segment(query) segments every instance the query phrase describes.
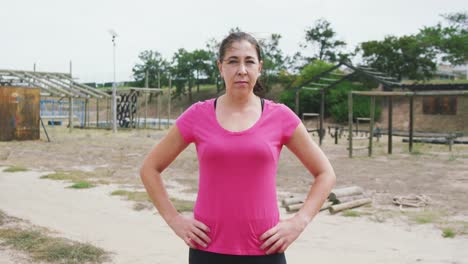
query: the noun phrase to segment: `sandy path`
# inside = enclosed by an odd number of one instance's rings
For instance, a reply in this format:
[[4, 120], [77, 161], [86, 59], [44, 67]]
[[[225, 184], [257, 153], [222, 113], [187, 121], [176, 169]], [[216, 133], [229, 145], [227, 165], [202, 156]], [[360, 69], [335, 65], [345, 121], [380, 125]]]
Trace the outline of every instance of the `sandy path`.
[[[68, 183], [39, 179], [40, 173], [35, 172], [13, 173], [0, 172], [0, 209], [9, 215], [28, 220], [37, 225], [46, 227], [59, 232], [62, 236], [96, 245], [114, 253], [112, 263], [158, 263], [171, 264], [187, 262], [187, 249], [183, 242], [178, 239], [166, 225], [160, 216], [148, 211], [137, 212], [131, 209], [132, 204], [109, 195], [115, 186], [103, 186], [86, 190], [76, 190], [64, 188]], [[288, 263], [333, 263], [468, 263], [468, 239], [460, 237], [453, 239], [441, 238], [440, 231], [430, 226], [409, 226], [399, 223], [375, 223], [363, 218], [356, 219], [330, 215], [323, 213], [315, 220], [287, 252]], [[6, 254], [0, 252], [0, 260], [7, 260]]]

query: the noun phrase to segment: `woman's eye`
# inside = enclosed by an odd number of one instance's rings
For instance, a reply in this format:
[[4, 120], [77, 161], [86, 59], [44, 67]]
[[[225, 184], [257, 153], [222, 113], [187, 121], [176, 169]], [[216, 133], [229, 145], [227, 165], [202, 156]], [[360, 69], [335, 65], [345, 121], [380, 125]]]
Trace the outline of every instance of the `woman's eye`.
[[228, 64], [232, 64], [237, 63], [237, 61], [228, 61]]
[[248, 64], [254, 64], [256, 62], [252, 61], [247, 61]]

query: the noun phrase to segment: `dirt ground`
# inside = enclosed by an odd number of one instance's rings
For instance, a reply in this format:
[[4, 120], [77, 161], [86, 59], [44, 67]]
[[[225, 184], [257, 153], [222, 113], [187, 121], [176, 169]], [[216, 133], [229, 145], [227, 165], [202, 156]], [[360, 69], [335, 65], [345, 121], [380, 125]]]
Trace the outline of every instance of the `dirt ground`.
[[[328, 134], [323, 143], [322, 148], [334, 167], [337, 177], [337, 187], [356, 185], [360, 186], [373, 198], [375, 206], [389, 206], [395, 195], [423, 194], [429, 196], [433, 203], [431, 207], [448, 211], [450, 215], [468, 216], [468, 205], [465, 193], [468, 189], [468, 145], [454, 145], [451, 153], [446, 145], [414, 144], [414, 154], [409, 154], [407, 143], [402, 143], [401, 138], [394, 137], [393, 155], [386, 154], [387, 141], [385, 137], [374, 143], [374, 157], [367, 157], [367, 150], [356, 151], [352, 159], [348, 158], [347, 141], [344, 136], [339, 140], [339, 144], [335, 145], [333, 140]], [[48, 128], [52, 142], [47, 142], [43, 135], [40, 141], [30, 141], [0, 142], [0, 165], [9, 166], [21, 166], [31, 169], [53, 171], [82, 171], [105, 182], [116, 183], [131, 187], [142, 187], [138, 174], [138, 170], [144, 157], [159, 140], [165, 135], [166, 131], [148, 130], [121, 130], [114, 136], [111, 131], [90, 129], [85, 130], [75, 129], [70, 133], [63, 127]], [[278, 170], [277, 185], [280, 196], [291, 193], [306, 193], [313, 182], [313, 178], [287, 148], [283, 148]], [[177, 158], [163, 174], [166, 179], [175, 181], [187, 187], [186, 193], [196, 194], [197, 189], [198, 163], [193, 143]], [[357, 141], [354, 146], [367, 144], [367, 142]], [[318, 139], [314, 134], [313, 139], [318, 143]]]
[[[397, 195], [423, 194], [429, 197], [432, 202], [425, 210], [435, 212], [443, 218], [442, 222], [459, 221], [468, 222], [468, 205], [466, 195], [468, 188], [468, 145], [455, 145], [450, 153], [445, 145], [415, 144], [413, 154], [408, 153], [408, 143], [402, 143], [400, 138], [394, 137], [393, 155], [386, 154], [386, 138], [381, 138], [379, 142], [374, 142], [374, 157], [367, 157], [367, 151], [356, 152], [353, 159], [348, 158], [346, 138], [342, 137], [336, 146], [331, 137], [327, 135], [322, 147], [334, 167], [337, 177], [337, 187], [357, 185], [363, 188], [373, 201], [372, 206], [365, 208], [365, 214], [375, 218], [379, 222], [384, 222], [384, 217], [405, 215], [392, 202], [392, 198]], [[146, 130], [121, 130], [116, 134], [106, 130], [83, 129], [74, 129], [71, 134], [64, 127], [47, 128], [52, 142], [47, 142], [43, 134], [40, 141], [0, 142], [0, 166], [19, 166], [38, 171], [73, 171], [85, 174], [101, 186], [117, 186], [130, 189], [142, 190], [142, 185], [137, 172], [144, 157], [159, 140], [164, 136], [167, 131]], [[192, 144], [177, 158], [163, 174], [170, 193], [185, 199], [195, 199], [197, 190], [198, 165], [195, 148]], [[284, 147], [280, 160], [277, 180], [279, 199], [291, 194], [299, 194], [306, 193], [313, 182], [313, 178], [288, 149]], [[466, 229], [459, 234], [464, 238]], [[361, 141], [355, 145], [363, 145], [367, 143]]]

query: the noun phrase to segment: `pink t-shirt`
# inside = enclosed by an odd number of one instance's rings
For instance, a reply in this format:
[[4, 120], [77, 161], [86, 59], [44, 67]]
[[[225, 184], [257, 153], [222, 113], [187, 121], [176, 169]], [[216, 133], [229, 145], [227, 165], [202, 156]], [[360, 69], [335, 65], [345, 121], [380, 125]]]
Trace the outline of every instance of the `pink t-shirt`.
[[237, 255], [264, 255], [265, 251], [259, 248], [262, 243], [259, 238], [264, 232], [273, 227], [279, 222], [279, 212], [277, 204], [276, 183], [277, 165], [282, 147], [287, 142], [298, 125], [301, 121], [294, 112], [284, 105], [265, 100], [264, 109], [260, 118], [251, 128], [238, 132], [233, 132], [225, 129], [217, 122], [214, 106], [214, 99], [195, 103], [189, 108], [176, 120], [176, 125], [187, 143], [195, 142], [199, 163], [199, 190], [194, 209], [194, 218], [206, 224], [210, 229], [208, 235], [212, 241], [207, 248], [200, 247], [198, 249], [217, 253]]

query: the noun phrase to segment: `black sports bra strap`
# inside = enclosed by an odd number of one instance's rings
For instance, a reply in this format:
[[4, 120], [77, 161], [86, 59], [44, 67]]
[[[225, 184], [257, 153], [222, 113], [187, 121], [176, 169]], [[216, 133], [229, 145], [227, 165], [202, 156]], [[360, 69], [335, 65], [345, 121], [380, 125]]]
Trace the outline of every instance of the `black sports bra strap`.
[[[261, 98], [261, 109], [263, 113], [264, 107], [264, 98]], [[217, 102], [218, 98], [215, 98], [214, 105], [214, 109], [216, 109]]]

